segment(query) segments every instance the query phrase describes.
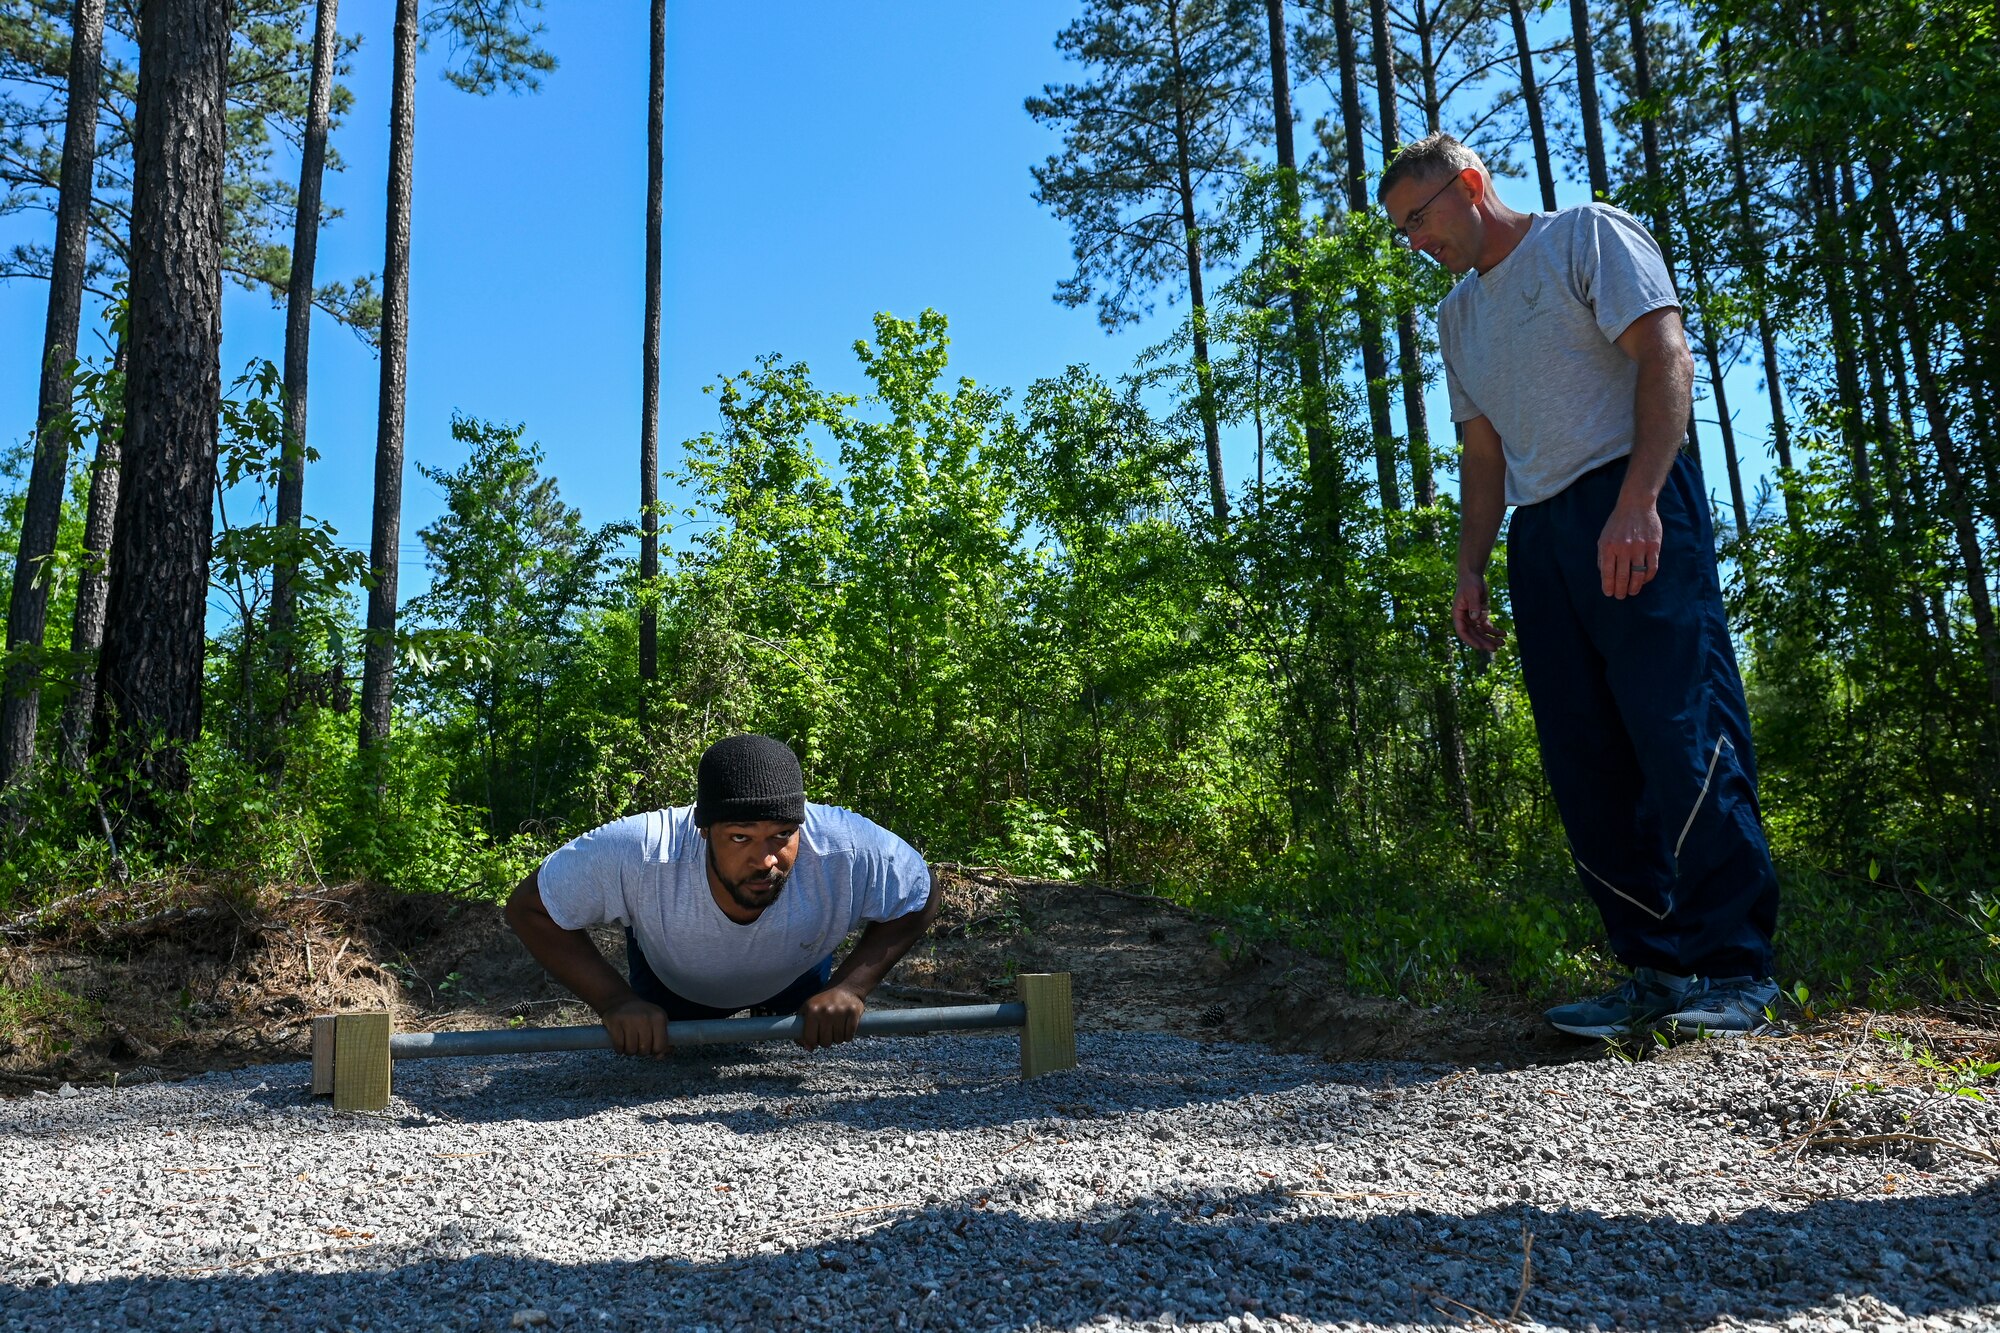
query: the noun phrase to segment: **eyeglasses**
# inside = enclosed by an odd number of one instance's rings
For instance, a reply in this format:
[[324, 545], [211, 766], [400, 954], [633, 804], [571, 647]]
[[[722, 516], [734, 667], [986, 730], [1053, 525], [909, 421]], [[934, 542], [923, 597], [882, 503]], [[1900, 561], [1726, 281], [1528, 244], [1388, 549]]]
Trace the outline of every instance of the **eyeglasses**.
[[1459, 181], [1460, 177], [1454, 174], [1443, 186], [1407, 216], [1404, 225], [1392, 228], [1395, 243], [1406, 249], [1413, 248], [1412, 231], [1422, 227], [1426, 213], [1439, 197]]

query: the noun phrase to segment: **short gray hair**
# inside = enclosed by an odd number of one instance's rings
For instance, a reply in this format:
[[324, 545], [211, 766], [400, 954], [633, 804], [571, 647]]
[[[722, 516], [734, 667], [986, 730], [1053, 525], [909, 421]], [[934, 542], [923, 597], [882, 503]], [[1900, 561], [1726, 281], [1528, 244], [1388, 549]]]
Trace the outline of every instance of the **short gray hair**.
[[1377, 190], [1377, 202], [1381, 201], [1397, 184], [1410, 179], [1426, 182], [1440, 182], [1469, 168], [1484, 171], [1484, 164], [1478, 155], [1450, 134], [1440, 131], [1426, 136], [1403, 147], [1381, 175]]

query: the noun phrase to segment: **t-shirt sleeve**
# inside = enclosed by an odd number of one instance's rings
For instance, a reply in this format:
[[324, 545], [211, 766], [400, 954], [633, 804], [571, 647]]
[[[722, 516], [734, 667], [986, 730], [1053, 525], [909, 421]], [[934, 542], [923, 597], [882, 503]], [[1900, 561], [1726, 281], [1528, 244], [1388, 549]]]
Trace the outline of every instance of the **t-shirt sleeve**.
[[1485, 415], [1466, 390], [1447, 359], [1444, 363], [1446, 384], [1449, 396], [1451, 421], [1458, 422], [1470, 421]]
[[855, 865], [858, 924], [894, 920], [920, 910], [926, 905], [931, 887], [931, 873], [920, 853], [899, 837], [882, 829], [879, 844], [872, 854], [858, 858]]
[[1638, 221], [1621, 211], [1609, 208], [1583, 208], [1571, 244], [1571, 278], [1579, 298], [1592, 309], [1597, 325], [1608, 341], [1615, 341], [1641, 316], [1662, 308], [1677, 308], [1681, 305], [1657, 242]]
[[629, 921], [626, 892], [627, 883], [635, 881], [645, 863], [645, 814], [613, 821], [578, 837], [549, 854], [538, 871], [538, 885], [544, 907], [558, 926], [571, 930], [618, 921]]
[[1454, 368], [1453, 359], [1456, 341], [1452, 310], [1448, 303], [1441, 307], [1438, 318], [1438, 335], [1440, 352], [1449, 399], [1451, 421], [1462, 422], [1473, 420], [1485, 414], [1470, 395]]

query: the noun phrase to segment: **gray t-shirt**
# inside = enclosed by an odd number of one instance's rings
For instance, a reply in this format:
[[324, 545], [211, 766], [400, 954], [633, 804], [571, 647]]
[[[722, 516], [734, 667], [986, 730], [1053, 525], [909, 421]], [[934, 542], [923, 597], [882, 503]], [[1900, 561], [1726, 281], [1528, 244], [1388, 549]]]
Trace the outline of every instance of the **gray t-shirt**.
[[695, 826], [692, 806], [653, 811], [616, 820], [579, 837], [553, 852], [539, 868], [542, 903], [555, 923], [567, 930], [620, 921], [632, 928], [653, 971], [672, 992], [699, 1003], [728, 1010], [757, 1004], [778, 994], [832, 952], [848, 934], [865, 923], [892, 920], [924, 908], [931, 887], [927, 864], [907, 842], [862, 816], [840, 808], [808, 803], [793, 871], [776, 900], [749, 925], [732, 921], [716, 904], [706, 876], [706, 844]]
[[1655, 241], [1635, 219], [1615, 207], [1594, 203], [1532, 218], [1529, 233], [1506, 259], [1486, 273], [1469, 272], [1445, 298], [1438, 315], [1439, 339], [1454, 422], [1486, 416], [1501, 437], [1506, 461], [1506, 502], [1527, 505], [1555, 496], [1582, 474], [1628, 454], [1634, 445], [1636, 366], [1613, 342], [1643, 314], [1681, 305]]

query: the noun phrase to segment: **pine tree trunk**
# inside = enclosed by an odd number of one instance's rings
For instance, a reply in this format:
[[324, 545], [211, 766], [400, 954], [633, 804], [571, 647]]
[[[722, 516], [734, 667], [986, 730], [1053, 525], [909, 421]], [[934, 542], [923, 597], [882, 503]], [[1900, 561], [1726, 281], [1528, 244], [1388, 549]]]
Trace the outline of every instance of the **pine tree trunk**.
[[106, 0], [76, 0], [73, 17], [64, 142], [39, 385], [35, 443], [8, 612], [6, 642], [9, 655], [19, 653], [0, 684], [0, 790], [27, 775], [35, 763], [40, 697], [41, 654], [53, 576], [45, 566], [54, 554], [67, 482], [71, 435], [67, 419], [71, 396], [70, 365], [76, 354], [87, 254]]
[[[1981, 401], [1992, 402], [1997, 387], [1991, 371], [2000, 361], [1994, 354], [2000, 346], [2000, 319], [1994, 318], [1991, 301], [1977, 303], [1972, 310], [1978, 324], [1968, 324], [1963, 317], [1953, 320], [1961, 326], [1960, 379], [1971, 384]], [[1989, 521], [2000, 525], [2000, 439], [1988, 414], [1973, 413], [1970, 422], [1979, 447], [1975, 450], [1985, 482], [1978, 492], [1982, 510]], [[1963, 209], [1945, 209], [1939, 219], [1942, 241], [1950, 247], [1958, 244], [1958, 228], [1954, 219]], [[1983, 176], [1975, 183], [1975, 192], [1984, 193], [1985, 184]]]
[[[1731, 415], [1727, 400], [1725, 377], [1719, 349], [1721, 336], [1711, 323], [1711, 294], [1699, 244], [1691, 233], [1687, 262], [1696, 297], [1695, 305], [1700, 317], [1702, 347], [1709, 371], [1712, 394], [1716, 407], [1736, 529], [1739, 559], [1747, 575], [1752, 570], [1749, 541], [1752, 532]], [[1678, 192], [1680, 210], [1685, 217], [1690, 211], [1686, 191], [1683, 185]]]
[[1584, 135], [1589, 181], [1593, 198], [1604, 198], [1609, 194], [1608, 168], [1597, 93], [1594, 53], [1592, 49], [1592, 21], [1588, 0], [1570, 0], [1578, 107]]
[[1640, 118], [1642, 158], [1645, 175], [1649, 218], [1670, 276], [1675, 272], [1675, 244], [1667, 207], [1667, 191], [1660, 148], [1657, 119], [1650, 106], [1653, 95], [1645, 0], [1626, 0], [1635, 90], [1642, 107]]
[[146, 9], [140, 44], [140, 79], [130, 264], [130, 356], [116, 540], [111, 549], [106, 635], [99, 666], [98, 749], [110, 751], [164, 791], [184, 790], [190, 776], [184, 749], [200, 735], [205, 624], [220, 394], [220, 316], [226, 62], [230, 39], [227, 0], [155, 0]]
[[1325, 419], [1326, 405], [1319, 355], [1319, 330], [1296, 261], [1303, 239], [1302, 203], [1298, 181], [1289, 72], [1284, 0], [1266, 0], [1280, 205], [1280, 227], [1287, 254], [1285, 273], [1286, 292], [1292, 316], [1292, 341], [1304, 405], [1309, 485], [1318, 495], [1328, 480], [1323, 474], [1330, 465], [1331, 448]]
[[1913, 529], [1904, 472], [1908, 463], [1899, 444], [1910, 437], [1902, 434], [1892, 420], [1892, 408], [1885, 372], [1885, 341], [1899, 336], [1892, 321], [1879, 316], [1873, 303], [1862, 303], [1863, 335], [1869, 361], [1870, 383], [1870, 408], [1876, 446], [1881, 456], [1884, 495], [1887, 502], [1894, 553], [1889, 561], [1880, 564], [1884, 576], [1900, 588], [1912, 631], [1927, 651], [1931, 646], [1931, 624], [1920, 587], [1906, 575], [1905, 562], [1912, 551]]
[[1190, 299], [1190, 318], [1196, 380], [1197, 407], [1203, 427], [1206, 464], [1213, 515], [1218, 522], [1227, 522], [1229, 510], [1219, 435], [1219, 415], [1214, 396], [1213, 376], [1209, 357], [1200, 236], [1196, 218], [1194, 188], [1190, 158], [1191, 126], [1182, 83], [1185, 69], [1181, 37], [1178, 0], [1169, 0], [1169, 32], [1174, 68], [1174, 128], [1179, 200], [1181, 209]]
[[1857, 503], [1863, 525], [1871, 530], [1875, 520], [1873, 489], [1863, 434], [1861, 393], [1855, 366], [1860, 350], [1854, 327], [1846, 226], [1839, 209], [1833, 170], [1825, 161], [1816, 158], [1806, 163], [1809, 188], [1817, 221], [1820, 261], [1834, 343], [1833, 356], [1839, 405], [1840, 433], [1849, 457]]
[[1427, 135], [1437, 133], [1442, 129], [1442, 103], [1444, 95], [1440, 87], [1436, 41], [1439, 25], [1439, 12], [1426, 6], [1426, 0], [1414, 0], [1415, 29], [1419, 44], [1419, 75], [1421, 80], [1422, 100]]
[[1551, 213], [1557, 209], [1553, 164], [1544, 121], [1542, 102], [1533, 64], [1533, 53], [1522, 0], [1508, 0], [1524, 103], [1529, 123], [1543, 210]]
[[[642, 423], [640, 449], [640, 572], [643, 585], [639, 617], [638, 666], [641, 683], [658, 678], [658, 614], [655, 585], [659, 571], [659, 520], [658, 507], [660, 374], [661, 370], [662, 272], [666, 0], [651, 0], [645, 303], [642, 361]], [[642, 684], [640, 704], [642, 718], [648, 709], [648, 695]]]
[[1763, 261], [1762, 243], [1754, 214], [1742, 144], [1740, 113], [1730, 61], [1731, 49], [1729, 34], [1725, 29], [1719, 43], [1719, 58], [1729, 120], [1728, 157], [1732, 175], [1744, 271], [1748, 274], [1771, 415], [1772, 443], [1779, 469], [1788, 526], [1797, 534], [1802, 522], [1789, 484], [1793, 474], [1789, 427], [1774, 327], [1768, 308], [1768, 286]]
[[[1430, 447], [1415, 312], [1408, 307], [1398, 311], [1397, 328], [1401, 391], [1405, 410], [1414, 505], [1426, 513], [1418, 529], [1424, 542], [1436, 542], [1438, 531], [1435, 516], [1429, 513], [1437, 502], [1435, 474]], [[1455, 656], [1448, 636], [1434, 635], [1427, 640], [1427, 653], [1436, 672], [1432, 698], [1440, 760], [1465, 832], [1476, 833], [1476, 816], [1471, 799], [1468, 763], [1464, 744]], [[1399, 108], [1387, 0], [1373, 0], [1371, 7], [1371, 42], [1385, 169], [1400, 147]], [[1427, 90], [1435, 87], [1434, 73], [1430, 68], [1431, 49], [1427, 40], [1423, 46]], [[1435, 114], [1431, 94], [1426, 92], [1427, 117]], [[1428, 18], [1420, 12], [1420, 21], [1428, 25]]]
[[[96, 665], [105, 634], [108, 591], [108, 565], [118, 502], [121, 461], [121, 435], [106, 428], [100, 432], [87, 498], [83, 564], [79, 575], [71, 638], [73, 666], [69, 692], [60, 722], [64, 766], [79, 771], [86, 765], [97, 696]], [[126, 340], [120, 337], [113, 364], [121, 374], [127, 369]]]
[[[1357, 289], [1356, 297], [1371, 423], [1374, 435], [1381, 505], [1385, 512], [1399, 512], [1401, 506], [1387, 385], [1388, 368], [1381, 320], [1373, 290], [1365, 284]], [[1357, 69], [1356, 40], [1349, 0], [1335, 0], [1335, 19], [1341, 78], [1341, 103], [1347, 153], [1348, 205], [1355, 217], [1368, 210], [1367, 173]]]
[[[1987, 675], [1990, 702], [2000, 708], [2000, 627], [1996, 627], [1983, 550], [1963, 465], [1958, 457], [1948, 397], [1933, 368], [1930, 328], [1924, 318], [1898, 222], [1883, 190], [1870, 191], [1874, 217], [1891, 286], [1909, 338], [1918, 388], [1944, 481], [1946, 506], [1966, 576], [1968, 600]], [[1888, 177], [1880, 162], [1869, 165], [1877, 181]]]
[[[1898, 445], [1886, 462], [1894, 475], [1907, 478], [1907, 488], [1898, 487], [1911, 512], [1905, 523], [1912, 532], [1921, 523], [1928, 523], [1935, 511], [1925, 477], [1915, 469], [1917, 431], [1902, 333], [1892, 316], [1887, 316], [1888, 330], [1885, 339], [1896, 402], [1899, 439], [1908, 444], [1908, 459], [1901, 458], [1902, 448]], [[1951, 633], [1950, 619], [1945, 609], [1943, 592], [1935, 580], [1929, 580], [1920, 617], [1928, 626], [1930, 640], [1939, 643], [1947, 642]]]
[[[1400, 394], [1404, 407], [1414, 506], [1425, 510], [1436, 503], [1435, 473], [1430, 446], [1416, 315], [1407, 305], [1396, 313]], [[1387, 0], [1373, 0], [1371, 7], [1371, 40], [1385, 170], [1401, 147], [1392, 40], [1389, 32]]]
[[[279, 527], [296, 533], [302, 523], [308, 398], [309, 352], [317, 247], [332, 83], [337, 54], [337, 0], [318, 0], [307, 116], [303, 139], [298, 196], [287, 298], [287, 318], [284, 352], [284, 453], [277, 486], [275, 519]], [[279, 692], [276, 719], [279, 729], [287, 722], [298, 653], [294, 637], [296, 614], [296, 562], [281, 558], [274, 571], [268, 629], [276, 658]]]
[[359, 744], [366, 751], [389, 738], [392, 717], [406, 390], [415, 82], [419, 16], [417, 0], [397, 0], [381, 343], [381, 364], [371, 554], [374, 583], [369, 594]]
[[1400, 148], [1400, 104], [1395, 73], [1395, 49], [1389, 23], [1389, 0], [1370, 0], [1371, 60], [1374, 74], [1385, 168]]

